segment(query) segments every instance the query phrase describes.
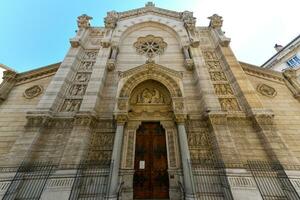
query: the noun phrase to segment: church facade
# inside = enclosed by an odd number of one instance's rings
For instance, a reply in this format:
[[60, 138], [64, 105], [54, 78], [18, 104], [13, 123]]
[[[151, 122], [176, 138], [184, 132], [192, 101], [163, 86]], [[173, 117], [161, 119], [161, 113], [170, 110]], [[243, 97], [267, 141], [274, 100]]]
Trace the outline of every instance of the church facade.
[[171, 199], [299, 199], [300, 189], [300, 122], [300, 84], [292, 68], [280, 73], [238, 61], [230, 47], [230, 40], [222, 31], [222, 17], [215, 15], [211, 16], [209, 26], [195, 26], [196, 19], [190, 11], [178, 12], [158, 8], [152, 3], [147, 3], [145, 7], [123, 12], [112, 11], [107, 13], [104, 27], [92, 27], [90, 23], [91, 17], [84, 15], [77, 17], [78, 30], [75, 37], [70, 40], [70, 48], [62, 62], [19, 74], [9, 70], [4, 73], [0, 91], [0, 149], [1, 153], [0, 196], [4, 199]]

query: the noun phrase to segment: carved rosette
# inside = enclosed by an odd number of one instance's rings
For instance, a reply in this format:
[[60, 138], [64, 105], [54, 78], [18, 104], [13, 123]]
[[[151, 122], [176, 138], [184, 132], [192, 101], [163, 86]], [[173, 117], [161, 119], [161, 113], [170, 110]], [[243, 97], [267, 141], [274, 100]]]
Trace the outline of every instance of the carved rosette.
[[257, 91], [261, 94], [268, 97], [275, 97], [277, 94], [276, 90], [272, 87], [268, 85], [264, 84], [259, 84], [257, 87]]
[[28, 99], [31, 99], [38, 96], [43, 93], [43, 87], [40, 85], [35, 85], [31, 87], [26, 89], [23, 94], [24, 97]]
[[164, 42], [163, 38], [159, 37], [156, 37], [152, 35], [148, 35], [145, 37], [139, 37], [137, 41], [134, 43], [134, 47], [136, 48], [137, 53], [141, 55], [145, 55], [149, 58], [153, 58], [154, 56], [163, 54], [166, 47], [167, 47], [167, 43], [165, 42]]

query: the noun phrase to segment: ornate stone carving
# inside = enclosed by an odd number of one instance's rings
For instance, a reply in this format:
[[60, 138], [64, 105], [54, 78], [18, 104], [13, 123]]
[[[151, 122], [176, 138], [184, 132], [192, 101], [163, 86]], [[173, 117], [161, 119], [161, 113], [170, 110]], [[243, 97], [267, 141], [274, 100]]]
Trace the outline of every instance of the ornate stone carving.
[[93, 37], [103, 37], [105, 33], [105, 31], [97, 28], [91, 28], [90, 31], [89, 35]]
[[134, 140], [135, 132], [133, 131], [128, 131], [128, 141], [127, 146], [126, 163], [126, 167], [128, 168], [132, 168], [134, 156]]
[[208, 140], [207, 136], [205, 132], [201, 132], [199, 133], [190, 133], [188, 138], [188, 142], [189, 146], [202, 147], [206, 147], [208, 144]]
[[30, 99], [31, 99], [38, 96], [38, 95], [42, 94], [43, 90], [43, 87], [40, 85], [35, 85], [31, 87], [26, 89], [23, 94], [25, 98]]
[[240, 110], [239, 107], [237, 100], [234, 98], [219, 98], [219, 99], [221, 106], [222, 110], [229, 111], [236, 111]]
[[139, 37], [137, 41], [134, 44], [134, 46], [139, 54], [144, 55], [144, 54], [149, 58], [153, 58], [154, 56], [163, 54], [165, 48], [167, 47], [167, 43], [165, 43], [161, 37], [156, 37], [152, 35], [148, 35], [145, 37]]
[[129, 117], [125, 114], [116, 114], [115, 118], [118, 124], [123, 124], [127, 122], [128, 118]]
[[257, 86], [257, 90], [260, 94], [270, 97], [275, 97], [277, 94], [276, 90], [272, 87], [265, 84], [260, 84]]
[[184, 11], [182, 14], [182, 19], [184, 23], [186, 28], [191, 31], [195, 29], [196, 19], [197, 18], [193, 17], [193, 13], [188, 11]]
[[82, 14], [84, 15], [79, 16], [77, 20], [77, 25], [79, 29], [87, 28], [90, 27], [90, 20], [93, 19], [93, 18], [85, 14]]
[[159, 104], [164, 103], [164, 99], [163, 96], [157, 89], [153, 88], [149, 89], [150, 88], [145, 88], [138, 96], [137, 103], [150, 104]]
[[81, 104], [81, 100], [73, 99], [66, 99], [64, 102], [63, 107], [62, 105], [61, 111], [66, 112], [75, 112], [79, 110]]
[[69, 93], [71, 96], [83, 96], [85, 92], [87, 86], [85, 85], [74, 85], [70, 88]]
[[218, 72], [214, 71], [216, 72], [209, 72], [210, 74], [211, 80], [214, 81], [227, 81], [227, 79], [224, 73], [222, 72]]
[[92, 61], [96, 60], [98, 52], [98, 50], [88, 50], [84, 52], [83, 59], [87, 61], [88, 60], [92, 60]]
[[283, 72], [283, 75], [285, 79], [285, 81], [288, 87], [291, 91], [296, 99], [298, 99], [299, 102], [300, 100], [300, 84], [297, 78], [296, 71], [295, 69], [288, 69]]
[[112, 11], [107, 13], [107, 18], [106, 16], [104, 20], [105, 26], [105, 28], [114, 29], [116, 27], [119, 16], [119, 15], [116, 11]]
[[77, 82], [84, 83], [88, 82], [90, 78], [90, 74], [86, 73], [77, 73], [75, 80]]
[[229, 84], [214, 84], [215, 92], [217, 95], [234, 95], [234, 94]]
[[92, 70], [95, 63], [96, 62], [90, 61], [83, 61], [79, 67], [79, 70], [82, 71], [91, 71]]
[[203, 53], [205, 61], [206, 60], [218, 60], [216, 54], [212, 51], [204, 51]]
[[126, 111], [127, 107], [127, 103], [128, 99], [118, 99], [118, 109], [122, 111], [126, 110], [124, 111]]
[[177, 101], [179, 102], [174, 102], [174, 108], [175, 112], [180, 112], [184, 111], [184, 103], [181, 101]]
[[217, 70], [221, 70], [221, 66], [219, 62], [217, 61], [208, 61], [206, 62], [208, 67], [208, 68], [210, 71]]
[[170, 159], [169, 157], [170, 167], [176, 167], [176, 162], [175, 145], [176, 145], [175, 142], [175, 134], [173, 130], [166, 130], [166, 131], [168, 138], [168, 143], [169, 153]]
[[80, 39], [76, 38], [74, 38], [70, 39], [70, 41], [71, 47], [76, 48], [80, 46]]
[[210, 19], [210, 23], [209, 26], [213, 28], [221, 28], [223, 23], [222, 17], [216, 14], [213, 15], [207, 18]]

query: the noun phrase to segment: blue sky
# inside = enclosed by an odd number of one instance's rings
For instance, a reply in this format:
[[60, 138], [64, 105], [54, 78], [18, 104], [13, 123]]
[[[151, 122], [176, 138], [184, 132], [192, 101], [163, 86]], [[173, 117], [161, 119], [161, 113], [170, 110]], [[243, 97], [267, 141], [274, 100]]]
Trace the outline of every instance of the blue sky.
[[[67, 0], [1, 0], [0, 7], [0, 63], [4, 64], [20, 72], [44, 66], [61, 61], [62, 61], [69, 47], [69, 39], [75, 35], [77, 16], [85, 13], [93, 17], [92, 26], [103, 26], [103, 19], [109, 10], [123, 11], [144, 6], [147, 0]], [[279, 1], [270, 5], [271, 1], [251, 0], [253, 1], [222, 0], [155, 0], [156, 6], [172, 10], [182, 11], [187, 10], [193, 11], [198, 20], [197, 25], [204, 26], [208, 25], [208, 16], [217, 13], [224, 17], [224, 30], [227, 36], [232, 38], [231, 45], [238, 59], [253, 64], [260, 65], [275, 53], [273, 47], [275, 43], [286, 44], [300, 33], [299, 23], [299, 8], [300, 4], [298, 0], [291, 0]]]

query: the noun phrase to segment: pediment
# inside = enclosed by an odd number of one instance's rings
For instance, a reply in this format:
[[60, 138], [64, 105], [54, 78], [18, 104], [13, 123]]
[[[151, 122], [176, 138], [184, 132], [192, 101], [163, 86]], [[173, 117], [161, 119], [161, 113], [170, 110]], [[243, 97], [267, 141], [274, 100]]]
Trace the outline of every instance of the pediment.
[[119, 76], [121, 79], [124, 78], [128, 78], [136, 74], [144, 72], [153, 73], [166, 74], [174, 78], [181, 79], [183, 78], [183, 73], [169, 68], [163, 66], [158, 64], [152, 63], [147, 63], [142, 65], [128, 70], [123, 72], [119, 72]]

